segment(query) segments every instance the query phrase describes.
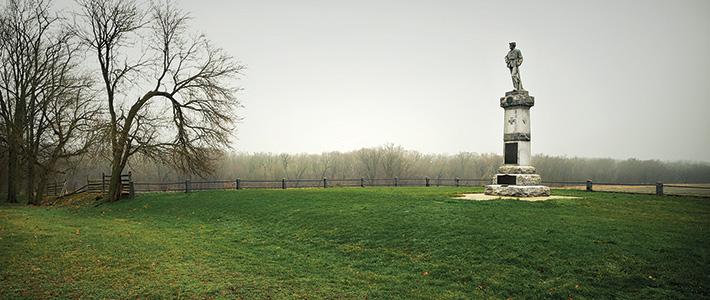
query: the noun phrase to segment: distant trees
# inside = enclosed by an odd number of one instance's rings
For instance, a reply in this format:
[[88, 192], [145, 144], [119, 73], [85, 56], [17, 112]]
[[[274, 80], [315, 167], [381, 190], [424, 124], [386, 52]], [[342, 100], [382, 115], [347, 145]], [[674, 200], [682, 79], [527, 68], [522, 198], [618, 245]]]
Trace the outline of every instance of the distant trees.
[[147, 7], [130, 0], [78, 0], [81, 10], [78, 27], [83, 43], [92, 51], [100, 69], [99, 73], [103, 84], [104, 106], [109, 115], [101, 128], [111, 163], [111, 179], [108, 196], [108, 200], [118, 200], [121, 192], [120, 175], [133, 155], [140, 153], [144, 158], [169, 164], [186, 173], [206, 175], [213, 169], [212, 160], [229, 144], [229, 137], [237, 118], [234, 113], [239, 104], [234, 93], [238, 90], [231, 81], [245, 69], [223, 50], [212, 45], [204, 35], [194, 35], [189, 32], [189, 18], [186, 13], [176, 8], [172, 2], [156, 2]]
[[[433, 178], [452, 178], [456, 177], [479, 179], [492, 178], [503, 161], [500, 155], [494, 154], [463, 152], [455, 154], [426, 154], [390, 145], [345, 152], [330, 152], [319, 154], [231, 153], [227, 153], [220, 158], [214, 173], [206, 178], [215, 179], [278, 179], [282, 178], [295, 179], [303, 178], [316, 179], [326, 177], [330, 179], [357, 178], [422, 178], [426, 176]], [[581, 181], [592, 179], [598, 182], [653, 182], [660, 180], [666, 182], [710, 182], [710, 163], [670, 162], [654, 160], [640, 160], [636, 159], [618, 160], [607, 158], [588, 158], [535, 155], [532, 162], [545, 181]], [[184, 180], [182, 173], [158, 162], [142, 162], [129, 166], [138, 181], [176, 181]], [[92, 171], [86, 170], [90, 174], [95, 174], [101, 170]]]
[[[237, 178], [246, 179], [319, 179], [325, 177], [330, 179], [377, 178], [422, 178], [427, 176], [433, 179], [446, 178], [491, 179], [504, 160], [498, 154], [464, 152], [453, 154], [427, 154], [388, 145], [344, 152], [328, 152], [320, 154], [231, 153], [226, 153], [218, 158], [214, 172], [204, 179], [233, 180]], [[672, 162], [653, 160], [566, 157], [537, 155], [532, 158], [534, 165], [545, 181], [583, 181], [590, 178], [597, 182], [618, 182], [633, 183], [662, 181], [668, 183], [710, 183], [710, 164], [699, 162]], [[138, 154], [127, 168], [133, 173], [135, 180], [145, 182], [173, 182], [185, 180], [188, 175], [166, 163], [145, 158]], [[87, 177], [94, 177], [103, 172], [108, 162], [98, 162], [86, 163], [77, 169], [77, 186], [83, 185]], [[402, 165], [407, 167], [387, 174], [384, 170], [387, 163], [383, 158], [389, 152], [392, 157], [391, 161], [402, 161]]]
[[356, 155], [359, 161], [362, 171], [363, 176], [370, 178], [377, 178], [380, 173], [382, 156], [382, 152], [377, 149], [371, 148], [364, 148], [357, 151]]
[[411, 168], [417, 164], [421, 156], [418, 152], [405, 150], [403, 147], [391, 144], [387, 144], [379, 149], [382, 154], [382, 165], [383, 175], [387, 178], [397, 177], [401, 174], [408, 174]]
[[80, 57], [77, 44], [73, 34], [58, 15], [51, 12], [49, 0], [9, 0], [0, 13], [0, 108], [0, 144], [6, 152], [7, 182], [7, 202], [17, 202], [21, 179], [24, 179], [25, 193], [30, 203], [39, 204], [48, 178], [60, 172], [59, 163], [86, 152], [92, 138], [92, 121], [98, 117], [99, 111], [92, 103], [91, 92], [92, 81], [82, 75], [78, 67]]
[[[332, 179], [355, 178], [422, 178], [426, 176], [433, 178], [466, 178], [481, 179], [492, 178], [503, 161], [500, 155], [495, 154], [464, 152], [449, 155], [445, 154], [425, 154], [391, 145], [367, 148], [346, 152], [329, 152], [321, 154], [230, 153], [220, 158], [218, 166], [210, 179], [278, 179], [284, 177], [291, 179], [305, 178], [314, 179], [325, 177]], [[663, 181], [668, 182], [710, 182], [710, 163], [668, 162], [654, 160], [640, 160], [636, 159], [618, 160], [606, 158], [588, 158], [535, 155], [533, 159], [533, 164], [546, 181], [583, 181], [589, 178], [599, 182], [625, 182], [630, 183]], [[160, 180], [151, 176], [151, 170], [166, 168], [156, 165], [142, 164], [131, 168], [136, 177], [142, 180]], [[168, 176], [172, 180], [179, 180], [183, 179], [178, 171]], [[304, 169], [305, 165], [311, 166]]]

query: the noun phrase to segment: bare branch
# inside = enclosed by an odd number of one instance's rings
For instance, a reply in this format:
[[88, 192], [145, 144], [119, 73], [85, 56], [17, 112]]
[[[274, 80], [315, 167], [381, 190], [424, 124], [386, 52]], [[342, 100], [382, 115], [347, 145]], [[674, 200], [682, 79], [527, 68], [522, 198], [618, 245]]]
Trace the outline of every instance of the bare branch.
[[[229, 138], [238, 119], [234, 111], [240, 106], [235, 94], [239, 89], [233, 86], [235, 80], [245, 68], [221, 49], [211, 45], [204, 35], [194, 35], [189, 32], [189, 15], [179, 9], [170, 1], [152, 3], [149, 9], [150, 19], [141, 14], [142, 8], [133, 1], [103, 0], [77, 0], [83, 10], [79, 18], [83, 20], [82, 40], [96, 55], [101, 71], [107, 97], [107, 105], [111, 118], [109, 123], [102, 127], [108, 130], [111, 144], [112, 178], [118, 176], [132, 155], [140, 153], [145, 157], [170, 163], [187, 173], [206, 174], [211, 171], [211, 159], [223, 149], [229, 147]], [[137, 84], [137, 88], [147, 88], [125, 106], [116, 106], [116, 98], [119, 92], [127, 94], [134, 92], [123, 84], [130, 73], [140, 74], [154, 82], [147, 84]], [[130, 65], [125, 45], [135, 44], [135, 37], [145, 35], [149, 37], [145, 56], [150, 59], [139, 59]], [[117, 60], [124, 57], [124, 63], [119, 69]], [[111, 189], [110, 194], [116, 200], [116, 191]], [[145, 76], [151, 72], [154, 76]], [[112, 187], [118, 183], [112, 182]]]

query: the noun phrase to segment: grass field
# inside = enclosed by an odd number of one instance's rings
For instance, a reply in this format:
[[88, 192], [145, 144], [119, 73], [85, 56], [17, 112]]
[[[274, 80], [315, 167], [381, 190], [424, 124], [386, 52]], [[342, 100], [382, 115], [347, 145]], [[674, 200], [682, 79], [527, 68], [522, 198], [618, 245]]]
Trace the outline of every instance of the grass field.
[[130, 200], [98, 206], [68, 207], [36, 207], [0, 205], [0, 298], [306, 298], [591, 298], [709, 298], [710, 292], [710, 199], [555, 190], [552, 194], [580, 196], [579, 199], [532, 202], [501, 200], [479, 202], [449, 198], [457, 193], [481, 191], [475, 188], [335, 188], [327, 189], [255, 190], [146, 194]]

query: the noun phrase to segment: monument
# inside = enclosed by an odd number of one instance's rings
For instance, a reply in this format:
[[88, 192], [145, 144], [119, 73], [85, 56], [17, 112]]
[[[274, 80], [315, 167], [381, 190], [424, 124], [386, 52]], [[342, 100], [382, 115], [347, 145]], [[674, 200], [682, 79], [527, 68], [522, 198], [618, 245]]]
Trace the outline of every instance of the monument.
[[485, 187], [485, 194], [497, 196], [531, 197], [550, 196], [550, 191], [549, 187], [541, 185], [541, 178], [531, 164], [531, 152], [530, 109], [534, 104], [534, 97], [529, 95], [528, 91], [524, 90], [520, 77], [519, 68], [523, 61], [522, 53], [516, 47], [516, 42], [509, 42], [510, 51], [505, 57], [506, 64], [510, 71], [514, 89], [505, 93], [504, 97], [500, 98], [500, 105], [504, 110], [504, 165], [498, 168], [498, 172], [495, 176], [492, 184]]

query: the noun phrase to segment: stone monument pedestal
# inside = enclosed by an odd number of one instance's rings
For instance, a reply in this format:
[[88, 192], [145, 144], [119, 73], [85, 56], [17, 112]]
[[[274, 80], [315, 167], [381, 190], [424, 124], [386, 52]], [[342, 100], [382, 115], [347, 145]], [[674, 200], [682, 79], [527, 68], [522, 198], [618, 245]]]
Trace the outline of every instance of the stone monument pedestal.
[[521, 166], [505, 165], [500, 167], [493, 180], [493, 185], [486, 185], [484, 194], [488, 195], [501, 196], [524, 197], [537, 197], [550, 195], [550, 188], [546, 186], [541, 185], [541, 176], [535, 173], [535, 168], [530, 166]]
[[530, 109], [534, 104], [534, 98], [525, 90], [507, 92], [500, 100], [500, 106], [505, 109], [504, 122], [504, 165], [500, 167], [493, 180], [493, 184], [485, 187], [485, 194], [496, 196], [531, 197], [550, 196], [550, 188], [542, 185], [541, 177], [536, 172], [534, 167], [530, 166], [530, 159], [531, 155], [530, 146], [531, 135], [530, 130]]

